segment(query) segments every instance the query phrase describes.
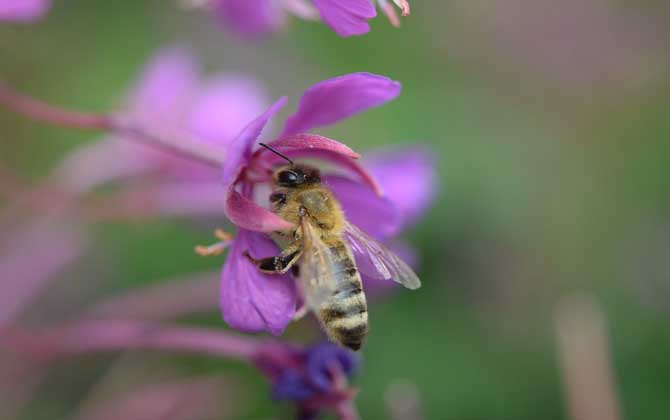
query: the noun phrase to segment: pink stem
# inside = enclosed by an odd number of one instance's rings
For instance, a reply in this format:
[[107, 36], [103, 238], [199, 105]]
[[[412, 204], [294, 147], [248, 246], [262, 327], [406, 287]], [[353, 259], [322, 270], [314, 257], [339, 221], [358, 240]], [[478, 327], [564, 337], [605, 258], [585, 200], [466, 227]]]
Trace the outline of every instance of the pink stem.
[[220, 167], [223, 162], [223, 154], [221, 150], [213, 148], [202, 142], [185, 137], [174, 139], [148, 131], [136, 124], [125, 119], [105, 114], [84, 113], [60, 108], [32, 98], [15, 91], [0, 81], [0, 103], [9, 109], [33, 120], [64, 127], [111, 132], [130, 139], [147, 144], [165, 151], [198, 161], [211, 166]]
[[39, 355], [47, 357], [101, 351], [136, 350], [156, 350], [174, 352], [189, 352], [247, 360], [254, 356], [263, 344], [261, 341], [234, 335], [219, 330], [203, 328], [161, 325], [156, 323], [132, 321], [106, 320], [102, 321], [82, 321], [60, 328], [51, 328], [42, 333], [29, 330], [13, 329], [0, 332], [0, 338], [11, 347], [27, 351], [33, 350]]
[[75, 128], [107, 131], [112, 129], [112, 123], [110, 118], [104, 114], [83, 113], [71, 111], [55, 107], [26, 96], [14, 91], [0, 81], [0, 103], [4, 104], [9, 109], [33, 119], [56, 125]]

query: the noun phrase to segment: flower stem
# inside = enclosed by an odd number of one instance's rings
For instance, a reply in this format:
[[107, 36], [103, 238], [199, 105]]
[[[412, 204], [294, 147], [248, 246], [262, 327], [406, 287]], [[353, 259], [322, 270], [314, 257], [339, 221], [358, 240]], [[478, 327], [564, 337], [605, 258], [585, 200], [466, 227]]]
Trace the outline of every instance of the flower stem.
[[0, 81], [0, 104], [13, 111], [34, 120], [53, 125], [71, 128], [109, 132], [134, 141], [141, 142], [174, 154], [204, 163], [211, 166], [218, 167], [222, 166], [224, 155], [222, 150], [211, 147], [188, 136], [182, 136], [176, 138], [149, 131], [127, 118], [105, 114], [87, 113], [70, 110], [51, 105], [18, 92]]
[[231, 334], [220, 330], [181, 326], [171, 326], [139, 321], [115, 320], [88, 320], [78, 322], [59, 328], [50, 328], [43, 331], [25, 330], [12, 330], [0, 332], [0, 340], [21, 351], [28, 351], [47, 358], [101, 351], [138, 350], [155, 350], [173, 352], [186, 352], [238, 359], [247, 361], [254, 357], [264, 342]]

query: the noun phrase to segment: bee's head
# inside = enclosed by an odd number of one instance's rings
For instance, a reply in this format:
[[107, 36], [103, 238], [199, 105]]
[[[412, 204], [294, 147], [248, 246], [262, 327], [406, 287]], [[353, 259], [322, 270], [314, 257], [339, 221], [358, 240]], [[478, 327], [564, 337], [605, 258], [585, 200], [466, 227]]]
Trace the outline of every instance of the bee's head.
[[320, 172], [315, 168], [298, 164], [293, 164], [278, 168], [274, 173], [273, 177], [274, 181], [278, 186], [290, 188], [293, 187], [298, 187], [304, 185], [320, 183]]

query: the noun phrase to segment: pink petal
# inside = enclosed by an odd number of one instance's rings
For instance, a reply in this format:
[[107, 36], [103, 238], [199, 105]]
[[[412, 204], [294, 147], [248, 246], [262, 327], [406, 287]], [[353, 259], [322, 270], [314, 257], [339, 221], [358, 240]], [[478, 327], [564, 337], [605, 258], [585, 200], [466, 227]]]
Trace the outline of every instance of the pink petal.
[[251, 155], [252, 148], [258, 139], [263, 129], [269, 120], [285, 105], [287, 98], [283, 96], [262, 114], [245, 126], [245, 128], [237, 135], [236, 139], [232, 142], [223, 167], [223, 182], [226, 187], [231, 186], [237, 179], [240, 173], [249, 162]]
[[361, 35], [369, 32], [370, 28], [366, 20], [376, 17], [376, 8], [370, 0], [313, 0], [314, 5], [318, 10], [324, 22], [340, 36], [345, 37], [356, 35]]
[[145, 158], [152, 153], [149, 146], [113, 137], [107, 137], [94, 142], [85, 144], [73, 150], [62, 162], [54, 172], [53, 176], [59, 184], [77, 193], [84, 193], [105, 184], [132, 176], [143, 174], [156, 169], [157, 160]]
[[290, 229], [294, 226], [270, 211], [258, 205], [238, 192], [231, 186], [228, 191], [226, 198], [224, 213], [229, 220], [239, 227], [251, 231], [264, 232], [285, 231]]
[[[357, 159], [359, 155], [343, 144], [331, 139], [321, 136], [310, 134], [299, 134], [293, 136], [285, 137], [270, 143], [271, 146], [290, 157], [298, 158], [303, 157], [314, 158], [322, 160], [359, 177], [360, 180], [374, 190], [378, 195], [382, 195], [382, 189], [376, 182], [373, 176], [353, 160]], [[259, 149], [255, 154], [255, 158], [261, 160], [267, 165], [275, 165], [284, 162], [282, 158], [271, 153], [265, 149]]]
[[405, 226], [414, 222], [423, 215], [434, 201], [438, 191], [437, 172], [435, 154], [425, 147], [408, 147], [401, 150], [390, 150], [377, 152], [366, 157], [366, 166], [382, 187], [387, 197], [396, 205], [400, 212]]
[[5, 21], [10, 21], [26, 23], [35, 21], [43, 17], [49, 10], [51, 6], [51, 0], [0, 0], [0, 22]]
[[269, 119], [284, 106], [287, 97], [282, 97], [264, 113], [246, 126], [231, 145], [223, 169], [223, 180], [224, 186], [227, 190], [224, 206], [224, 212], [231, 222], [245, 229], [265, 232], [290, 229], [292, 225], [268, 210], [258, 205], [248, 198], [238, 192], [235, 184], [242, 173], [250, 162], [253, 147]]
[[[352, 159], [357, 159], [361, 156], [342, 143], [323, 136], [312, 134], [298, 134], [281, 138], [270, 143], [272, 147], [282, 152], [286, 152], [297, 151], [303, 149], [310, 150], [314, 149], [327, 151], [339, 154]], [[265, 149], [261, 149], [260, 153], [271, 153]]]
[[308, 89], [303, 95], [300, 101], [297, 112], [287, 120], [281, 137], [309, 131], [317, 127], [330, 125], [369, 109], [379, 106], [393, 99], [399, 95], [401, 88], [400, 83], [383, 76], [367, 73], [352, 73], [320, 82]]
[[189, 118], [188, 125], [196, 136], [218, 146], [228, 146], [247, 123], [259, 115], [266, 109], [268, 101], [266, 92], [261, 84], [253, 78], [242, 76], [233, 77], [220, 75], [208, 80], [202, 87], [200, 92], [193, 101], [191, 113]]
[[224, 202], [223, 198], [224, 190], [219, 182], [182, 182], [178, 183], [166, 183], [157, 185], [153, 185], [144, 191], [140, 189], [132, 192], [146, 193], [145, 197], [152, 207], [155, 208], [159, 215], [170, 216], [220, 216]]
[[215, 0], [212, 4], [214, 13], [219, 17], [227, 27], [240, 34], [249, 37], [254, 37], [278, 30], [283, 25], [284, 17], [274, 0]]
[[400, 219], [398, 210], [391, 201], [374, 193], [371, 189], [364, 185], [346, 178], [335, 176], [324, 177], [324, 182], [333, 192], [339, 201], [348, 220], [372, 236], [379, 238], [387, 238], [398, 233], [400, 226]]
[[133, 118], [134, 122], [149, 126], [155, 125], [171, 127], [180, 127], [193, 95], [196, 91], [199, 83], [199, 69], [195, 59], [188, 50], [173, 47], [161, 50], [149, 61], [132, 90], [129, 98], [127, 111]]
[[221, 278], [220, 302], [224, 320], [232, 327], [241, 331], [252, 332], [268, 331], [275, 335], [281, 334], [286, 326], [294, 316], [296, 304], [296, 294], [293, 280], [290, 275], [269, 275], [261, 273], [243, 254], [246, 250], [255, 258], [261, 258], [278, 255], [279, 251], [277, 247], [267, 236], [260, 234], [240, 229], [226, 259]]

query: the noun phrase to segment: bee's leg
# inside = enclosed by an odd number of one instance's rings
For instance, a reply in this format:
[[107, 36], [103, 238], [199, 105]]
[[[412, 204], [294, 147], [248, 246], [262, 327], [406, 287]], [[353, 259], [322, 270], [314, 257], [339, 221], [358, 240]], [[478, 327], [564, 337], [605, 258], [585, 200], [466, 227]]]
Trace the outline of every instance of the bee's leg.
[[223, 231], [220, 229], [216, 229], [214, 233], [215, 237], [220, 241], [208, 246], [199, 245], [195, 247], [195, 251], [198, 255], [203, 256], [211, 256], [220, 255], [227, 247], [232, 241], [233, 235]]
[[245, 252], [245, 256], [254, 264], [257, 266], [260, 271], [269, 274], [283, 274], [289, 271], [298, 260], [302, 254], [302, 249], [291, 249], [293, 248], [298, 248], [292, 246], [288, 248], [278, 256], [268, 257], [261, 259], [255, 259], [250, 256], [248, 252]]
[[294, 278], [298, 278], [300, 275], [300, 265], [298, 264], [294, 264], [291, 268], [292, 276], [293, 274]]

